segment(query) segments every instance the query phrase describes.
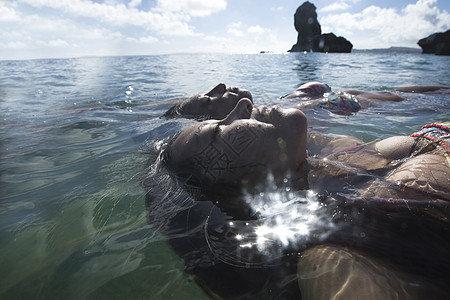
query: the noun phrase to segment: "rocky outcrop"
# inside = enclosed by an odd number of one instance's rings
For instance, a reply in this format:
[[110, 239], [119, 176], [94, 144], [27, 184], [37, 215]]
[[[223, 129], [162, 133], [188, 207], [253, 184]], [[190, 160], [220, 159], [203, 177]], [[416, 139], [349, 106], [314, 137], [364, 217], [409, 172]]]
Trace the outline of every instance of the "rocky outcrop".
[[422, 48], [422, 53], [429, 53], [439, 55], [450, 55], [450, 30], [445, 32], [435, 33], [429, 36], [418, 41], [418, 45]]
[[310, 51], [317, 52], [350, 52], [353, 46], [349, 41], [342, 37], [337, 37], [334, 33], [321, 34], [321, 27], [317, 19], [316, 6], [308, 1], [306, 1], [297, 9], [294, 15], [294, 25], [297, 32], [298, 32], [297, 42], [288, 52], [301, 52], [305, 51], [310, 52]]
[[322, 34], [317, 42], [318, 46], [318, 51], [321, 52], [336, 52], [347, 53], [351, 52], [353, 46], [348, 40], [343, 37], [338, 37], [334, 34], [332, 33], [328, 33], [326, 34]]
[[317, 48], [317, 44], [315, 40], [321, 35], [321, 27], [317, 19], [316, 7], [312, 3], [308, 2], [304, 2], [300, 7], [298, 7], [294, 15], [294, 24], [295, 28], [298, 33], [297, 42], [293, 47], [293, 50], [295, 46], [299, 51], [309, 51]]

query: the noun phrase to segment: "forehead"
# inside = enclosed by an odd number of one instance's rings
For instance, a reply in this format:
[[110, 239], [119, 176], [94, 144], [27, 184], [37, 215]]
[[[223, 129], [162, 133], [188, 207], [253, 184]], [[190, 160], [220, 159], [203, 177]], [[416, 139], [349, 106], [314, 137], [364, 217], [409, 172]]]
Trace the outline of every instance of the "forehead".
[[186, 156], [191, 148], [193, 149], [195, 145], [201, 144], [206, 141], [212, 138], [217, 122], [213, 121], [206, 121], [199, 124], [194, 125], [186, 129], [177, 136], [173, 141], [171, 145], [171, 153], [174, 158], [178, 158], [182, 156]]
[[247, 141], [253, 141], [261, 136], [266, 127], [271, 127], [271, 125], [262, 123], [255, 120], [247, 119], [235, 120], [231, 125], [219, 125], [219, 121], [206, 121], [192, 126], [185, 130], [173, 141], [172, 146], [174, 156], [180, 159], [191, 157], [212, 143], [216, 144], [221, 149], [228, 150], [232, 150], [239, 146], [242, 150]]
[[[189, 159], [191, 159], [195, 167], [206, 180], [213, 183], [224, 176], [233, 175], [239, 170], [243, 171], [242, 158], [247, 157], [245, 153], [250, 149], [253, 149], [255, 144], [262, 135], [259, 126], [254, 126], [255, 122], [248, 120], [240, 120], [228, 125], [215, 125], [213, 130], [211, 130], [211, 125], [197, 128], [198, 134], [197, 142], [193, 142], [196, 148]], [[249, 164], [244, 167], [249, 168]]]

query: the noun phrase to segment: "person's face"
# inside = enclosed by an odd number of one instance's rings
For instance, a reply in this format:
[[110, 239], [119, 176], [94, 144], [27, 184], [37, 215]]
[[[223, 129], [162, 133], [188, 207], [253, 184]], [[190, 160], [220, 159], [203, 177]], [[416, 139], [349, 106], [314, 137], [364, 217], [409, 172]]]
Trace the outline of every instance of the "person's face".
[[237, 87], [228, 87], [228, 89], [224, 83], [219, 84], [206, 94], [201, 94], [193, 96], [186, 100], [181, 104], [180, 109], [183, 115], [203, 117], [210, 119], [215, 119], [219, 120], [225, 118], [234, 108], [240, 99], [245, 98], [252, 100], [252, 96], [250, 92], [246, 90], [240, 89]]
[[221, 121], [206, 121], [192, 126], [181, 133], [172, 143], [170, 150], [170, 156], [174, 163], [182, 163], [187, 160], [193, 162], [196, 174], [200, 174], [202, 182], [206, 184], [252, 182], [256, 180], [264, 179], [268, 171], [276, 175], [283, 175], [300, 167], [306, 156], [306, 139], [307, 123], [305, 115], [300, 110], [261, 107], [253, 109], [252, 101], [245, 98], [240, 100], [231, 113]]
[[331, 92], [331, 88], [326, 84], [319, 82], [309, 82], [304, 84], [299, 87], [292, 93], [284, 97], [285, 98], [304, 98], [302, 97], [311, 98], [316, 98], [321, 97], [325, 94], [323, 93], [327, 93]]

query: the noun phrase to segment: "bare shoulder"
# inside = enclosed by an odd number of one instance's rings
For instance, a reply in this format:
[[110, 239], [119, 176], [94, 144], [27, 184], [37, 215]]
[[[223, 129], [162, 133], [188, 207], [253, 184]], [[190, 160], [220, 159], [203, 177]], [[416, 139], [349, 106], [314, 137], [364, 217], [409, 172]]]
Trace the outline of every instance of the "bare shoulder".
[[312, 130], [308, 132], [308, 138], [307, 142], [308, 150], [314, 154], [318, 154], [323, 155], [328, 153], [340, 151], [347, 148], [356, 146], [364, 144], [364, 142], [356, 137], [345, 135], [338, 135], [326, 134], [316, 131]]
[[408, 136], [395, 136], [376, 142], [374, 146], [377, 151], [384, 157], [391, 160], [395, 160], [404, 158], [410, 155], [411, 152], [415, 143], [415, 138]]

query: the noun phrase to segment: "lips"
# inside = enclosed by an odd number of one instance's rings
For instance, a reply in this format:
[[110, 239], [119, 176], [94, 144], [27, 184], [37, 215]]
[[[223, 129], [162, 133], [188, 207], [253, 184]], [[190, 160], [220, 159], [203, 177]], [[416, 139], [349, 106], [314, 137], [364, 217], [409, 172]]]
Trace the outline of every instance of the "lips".
[[280, 115], [280, 107], [278, 106], [274, 106], [270, 108], [266, 106], [261, 106], [259, 107], [254, 109], [252, 114], [254, 118], [258, 121], [270, 124], [273, 124], [279, 119]]
[[252, 113], [255, 119], [262, 122], [266, 123], [270, 123], [270, 116], [271, 110], [266, 106], [261, 106], [259, 107], [254, 109]]
[[253, 100], [251, 92], [250, 92], [246, 90], [241, 90], [240, 93], [241, 94], [245, 97], [242, 98], [246, 98], [250, 99], [250, 100], [253, 104]]

